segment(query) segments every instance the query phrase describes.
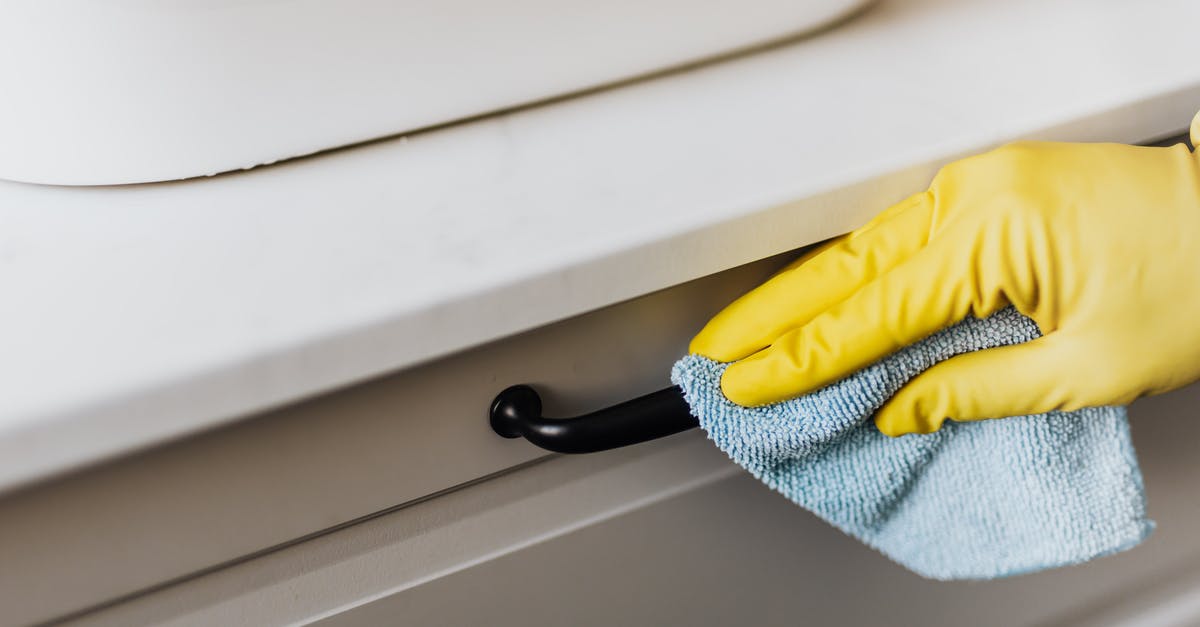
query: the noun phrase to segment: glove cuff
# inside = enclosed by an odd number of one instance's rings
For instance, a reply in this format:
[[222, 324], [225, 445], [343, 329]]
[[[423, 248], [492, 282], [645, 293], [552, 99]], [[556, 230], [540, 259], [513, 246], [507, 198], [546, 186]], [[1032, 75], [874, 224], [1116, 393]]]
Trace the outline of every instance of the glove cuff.
[[1191, 143], [1194, 149], [1200, 149], [1200, 112], [1197, 112], [1191, 123], [1190, 130], [1190, 137]]

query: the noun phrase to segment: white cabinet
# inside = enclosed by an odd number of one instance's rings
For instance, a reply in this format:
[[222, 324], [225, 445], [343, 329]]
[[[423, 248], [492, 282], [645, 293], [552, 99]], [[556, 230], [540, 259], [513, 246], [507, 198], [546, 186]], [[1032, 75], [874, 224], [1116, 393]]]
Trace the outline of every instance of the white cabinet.
[[522, 441], [503, 440], [489, 430], [485, 412], [492, 394], [514, 382], [536, 383], [545, 395], [548, 415], [569, 415], [612, 403], [667, 385], [666, 371], [698, 324], [734, 295], [759, 281], [785, 260], [773, 258], [621, 304], [11, 494], [0, 503], [0, 601], [5, 625], [67, 618], [88, 625], [175, 624], [257, 625], [323, 621], [333, 625], [428, 624], [558, 625], [563, 624], [896, 624], [959, 625], [1122, 624], [1117, 618], [1168, 609], [1195, 622], [1191, 599], [1200, 587], [1200, 498], [1195, 497], [1200, 480], [1200, 386], [1135, 404], [1132, 422], [1158, 532], [1141, 548], [1083, 566], [987, 584], [929, 582], [912, 575], [755, 483], [696, 431], [620, 450], [581, 456], [548, 455]]

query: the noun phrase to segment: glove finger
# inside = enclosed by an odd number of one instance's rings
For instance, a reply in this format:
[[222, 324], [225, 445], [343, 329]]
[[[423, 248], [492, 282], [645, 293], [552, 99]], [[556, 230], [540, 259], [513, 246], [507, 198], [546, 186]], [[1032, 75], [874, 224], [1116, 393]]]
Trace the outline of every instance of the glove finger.
[[729, 362], [751, 355], [769, 345], [781, 335], [807, 322], [917, 252], [927, 242], [933, 210], [929, 193], [919, 193], [885, 211], [859, 230], [824, 245], [797, 260], [755, 289], [735, 301], [714, 317], [692, 340], [689, 351], [718, 361]]
[[771, 276], [773, 277], [793, 269], [805, 263], [834, 246], [843, 245], [851, 238], [860, 237], [881, 224], [923, 202], [928, 200], [928, 192], [915, 194], [879, 213], [869, 220], [866, 224], [851, 232], [813, 246]]
[[1079, 374], [1088, 369], [1082, 364], [1074, 364], [1069, 340], [1060, 334], [1053, 334], [1023, 344], [1001, 347], [960, 355], [935, 365], [912, 380], [891, 398], [876, 414], [875, 422], [880, 431], [892, 437], [912, 433], [931, 433], [938, 430], [946, 419], [969, 421], [1044, 413], [1058, 409], [1077, 409], [1090, 400], [1086, 389], [1076, 384]]
[[868, 284], [852, 296], [817, 316], [807, 323], [782, 335], [770, 346], [729, 366], [722, 377], [722, 388], [727, 398], [741, 405], [754, 406], [780, 401], [806, 393], [838, 380], [973, 313], [982, 316], [993, 312], [1007, 304], [1000, 290], [975, 290], [969, 246], [955, 246], [955, 237], [947, 237], [939, 244], [924, 248], [904, 263]]

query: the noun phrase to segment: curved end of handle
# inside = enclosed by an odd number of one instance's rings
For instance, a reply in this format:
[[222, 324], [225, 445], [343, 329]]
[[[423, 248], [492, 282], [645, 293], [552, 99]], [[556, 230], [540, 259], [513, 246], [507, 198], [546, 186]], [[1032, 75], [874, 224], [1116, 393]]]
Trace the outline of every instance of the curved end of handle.
[[524, 433], [521, 427], [532, 419], [540, 418], [542, 410], [542, 402], [537, 392], [531, 387], [527, 385], [514, 385], [500, 392], [494, 400], [489, 411], [489, 421], [492, 428], [498, 435], [511, 439], [523, 437]]

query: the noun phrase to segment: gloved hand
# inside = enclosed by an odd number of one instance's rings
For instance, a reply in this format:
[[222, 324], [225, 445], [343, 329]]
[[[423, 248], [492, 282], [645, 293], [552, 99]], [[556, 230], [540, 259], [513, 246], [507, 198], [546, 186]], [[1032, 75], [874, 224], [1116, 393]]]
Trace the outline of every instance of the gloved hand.
[[[730, 364], [721, 382], [725, 395], [737, 404], [761, 406], [820, 388], [969, 315], [983, 317], [1010, 304], [1037, 323], [1044, 337], [1029, 343], [961, 355], [937, 365], [911, 381], [876, 414], [876, 426], [887, 435], [935, 432], [947, 418], [964, 421], [1127, 403], [1140, 396], [1168, 391], [1200, 379], [1200, 159], [1181, 144], [1171, 147], [1021, 142], [950, 164], [939, 172], [930, 187], [883, 212], [863, 227], [808, 254], [716, 315], [692, 341], [691, 351]], [[1200, 114], [1193, 123], [1193, 142], [1200, 138]]]

